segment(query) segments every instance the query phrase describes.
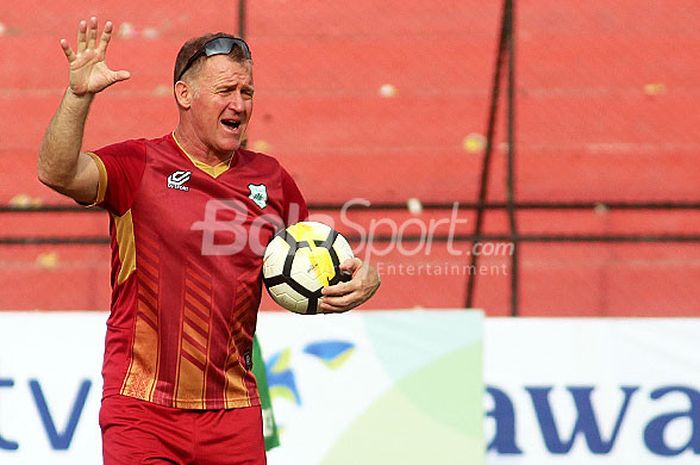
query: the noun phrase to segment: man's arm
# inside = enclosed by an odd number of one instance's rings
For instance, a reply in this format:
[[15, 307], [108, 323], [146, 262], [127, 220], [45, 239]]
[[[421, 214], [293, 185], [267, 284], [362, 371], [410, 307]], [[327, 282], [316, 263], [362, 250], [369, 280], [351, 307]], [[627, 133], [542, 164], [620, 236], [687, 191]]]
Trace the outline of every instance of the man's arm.
[[40, 181], [58, 192], [72, 198], [81, 203], [88, 204], [94, 201], [97, 193], [99, 175], [97, 167], [91, 157], [80, 152], [83, 136], [83, 131], [91, 100], [93, 95], [77, 96], [68, 88], [60, 105], [46, 131], [39, 154], [38, 167], [38, 177]]
[[47, 128], [39, 154], [38, 163], [38, 177], [40, 181], [53, 189], [82, 203], [92, 203], [96, 197], [99, 179], [99, 171], [93, 159], [88, 155], [80, 152], [86, 119], [94, 95], [115, 83], [129, 78], [128, 71], [113, 71], [105, 64], [105, 56], [112, 32], [111, 21], [106, 23], [98, 44], [97, 41], [97, 18], [93, 17], [88, 21], [81, 21], [79, 25], [77, 47], [75, 53], [65, 39], [61, 39], [60, 44], [69, 63], [69, 86], [58, 109]]

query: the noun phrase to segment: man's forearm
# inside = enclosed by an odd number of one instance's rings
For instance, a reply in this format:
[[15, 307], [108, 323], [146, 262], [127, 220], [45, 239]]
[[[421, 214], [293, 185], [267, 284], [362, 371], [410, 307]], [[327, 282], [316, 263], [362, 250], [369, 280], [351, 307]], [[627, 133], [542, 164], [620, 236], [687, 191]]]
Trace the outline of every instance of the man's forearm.
[[82, 144], [84, 128], [93, 95], [87, 94], [80, 96], [76, 95], [68, 88], [45, 133], [39, 154], [38, 165], [38, 176], [40, 181], [60, 191], [63, 188], [67, 188], [75, 177], [77, 172], [79, 155]]

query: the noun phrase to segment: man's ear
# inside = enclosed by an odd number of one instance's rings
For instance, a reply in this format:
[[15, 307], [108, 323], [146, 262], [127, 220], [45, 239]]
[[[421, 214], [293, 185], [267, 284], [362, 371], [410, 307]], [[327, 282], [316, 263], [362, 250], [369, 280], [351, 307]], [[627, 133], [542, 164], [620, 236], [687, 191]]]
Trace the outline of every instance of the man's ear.
[[176, 100], [178, 105], [186, 109], [190, 108], [192, 104], [192, 100], [194, 96], [194, 89], [192, 85], [187, 83], [183, 81], [178, 81], [174, 87], [174, 92]]

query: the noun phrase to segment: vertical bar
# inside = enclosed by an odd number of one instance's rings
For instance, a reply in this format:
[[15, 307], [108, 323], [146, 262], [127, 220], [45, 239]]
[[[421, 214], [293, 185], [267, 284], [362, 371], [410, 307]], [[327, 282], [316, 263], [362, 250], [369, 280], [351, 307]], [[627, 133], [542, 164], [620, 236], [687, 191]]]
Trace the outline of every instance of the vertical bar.
[[511, 316], [517, 316], [519, 312], [519, 239], [516, 214], [515, 197], [515, 110], [516, 77], [515, 70], [515, 62], [516, 58], [515, 47], [516, 36], [515, 25], [515, 17], [516, 0], [511, 0], [511, 5], [508, 45], [508, 87], [507, 110], [507, 136], [508, 140], [507, 175], [507, 208], [513, 252], [511, 256], [511, 287], [510, 292]]
[[[494, 145], [493, 141], [499, 100], [503, 64], [507, 43], [511, 0], [504, 0], [498, 48], [492, 84], [491, 99], [487, 129], [487, 140], [481, 167], [479, 198], [477, 206], [474, 234], [475, 238], [474, 245], [478, 243], [483, 227], [484, 205], [486, 201], [491, 160]], [[467, 292], [465, 304], [466, 308], [473, 308], [476, 273], [469, 272], [467, 282]], [[478, 256], [471, 249], [469, 270], [475, 270], [478, 265]]]
[[241, 38], [245, 38], [246, 28], [245, 30], [246, 22], [246, 0], [238, 0], [238, 36]]

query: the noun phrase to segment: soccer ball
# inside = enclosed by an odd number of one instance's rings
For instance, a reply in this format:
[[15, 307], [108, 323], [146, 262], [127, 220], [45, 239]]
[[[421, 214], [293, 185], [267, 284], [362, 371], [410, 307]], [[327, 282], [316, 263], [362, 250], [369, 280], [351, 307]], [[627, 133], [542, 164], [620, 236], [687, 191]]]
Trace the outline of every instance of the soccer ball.
[[326, 286], [349, 280], [350, 276], [340, 272], [339, 265], [344, 261], [354, 256], [351, 247], [345, 238], [329, 226], [319, 222], [303, 221], [288, 227], [277, 234], [268, 245], [264, 254], [263, 271], [264, 282], [273, 300], [286, 309], [301, 314], [317, 314], [319, 302], [322, 298], [321, 289]]

